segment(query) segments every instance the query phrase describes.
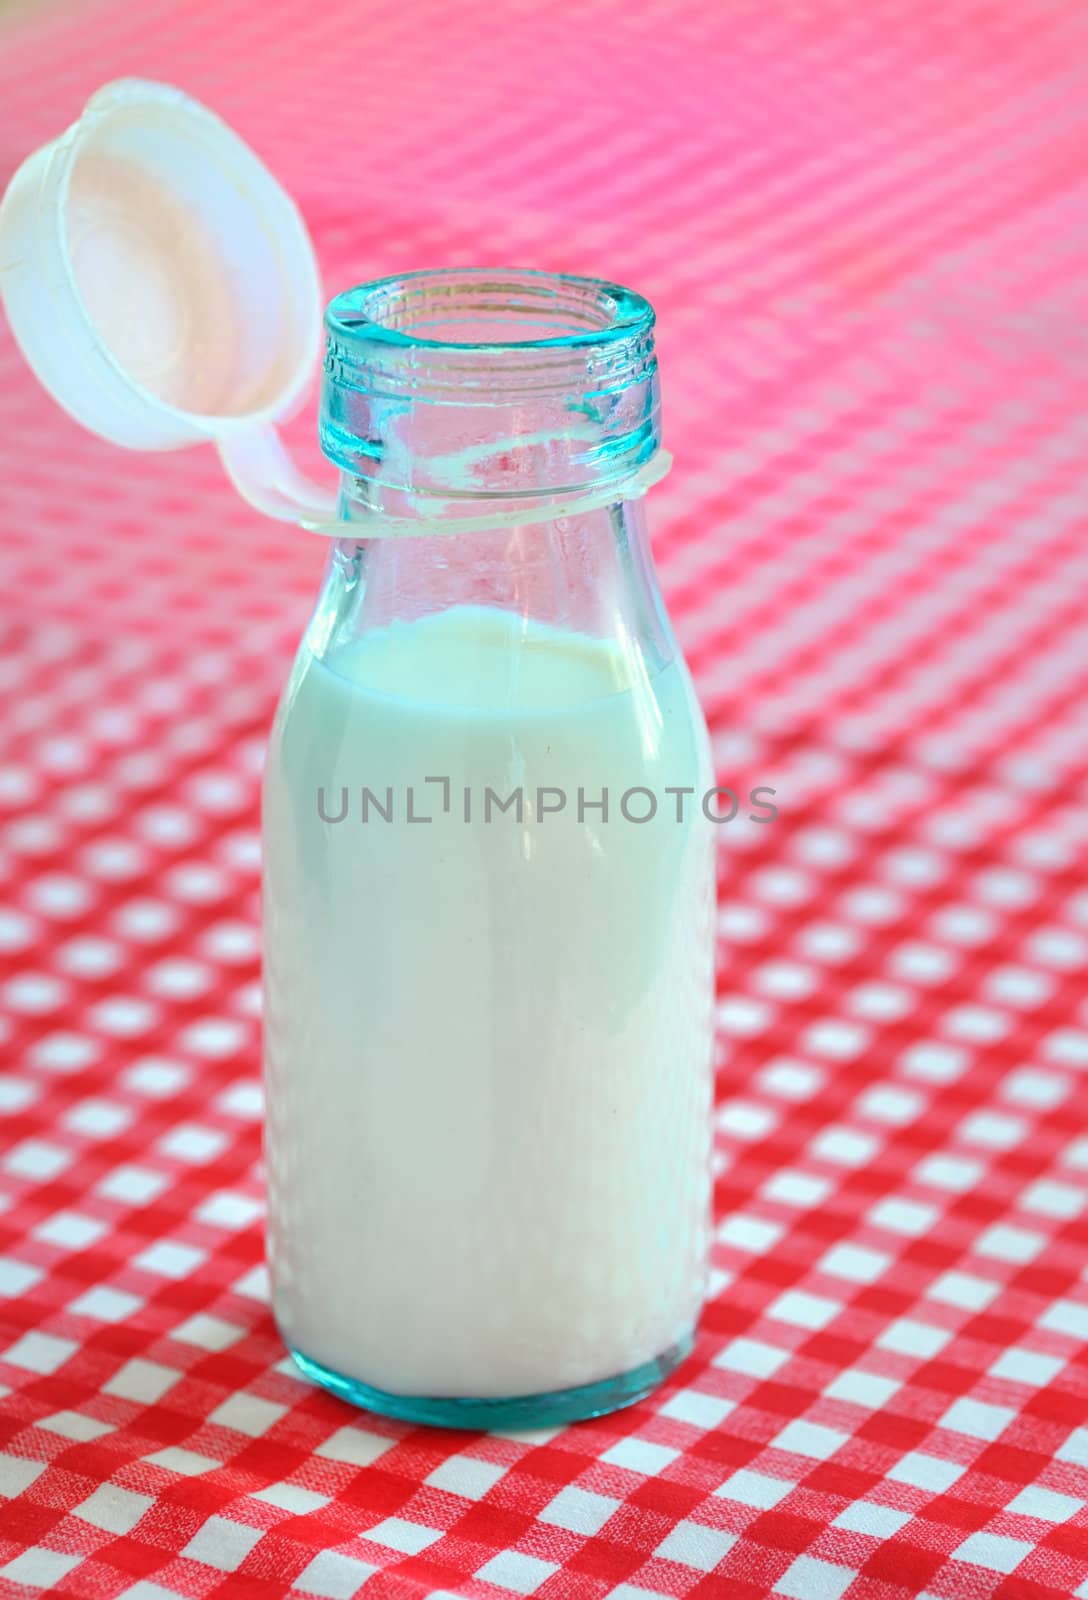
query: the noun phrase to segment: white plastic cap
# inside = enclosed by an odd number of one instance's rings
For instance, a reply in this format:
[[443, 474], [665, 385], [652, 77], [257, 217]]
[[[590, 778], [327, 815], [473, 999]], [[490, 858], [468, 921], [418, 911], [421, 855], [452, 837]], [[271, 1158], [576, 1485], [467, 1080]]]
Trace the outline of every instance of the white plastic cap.
[[174, 87], [133, 79], [108, 84], [90, 99], [82, 116], [63, 136], [31, 155], [16, 172], [0, 205], [0, 289], [13, 333], [30, 367], [59, 404], [87, 429], [119, 445], [146, 451], [214, 440], [238, 489], [263, 512], [289, 520], [321, 520], [334, 515], [333, 496], [299, 475], [282, 449], [274, 425], [297, 408], [316, 370], [321, 338], [321, 292], [312, 243], [296, 206], [255, 154], [220, 118]]

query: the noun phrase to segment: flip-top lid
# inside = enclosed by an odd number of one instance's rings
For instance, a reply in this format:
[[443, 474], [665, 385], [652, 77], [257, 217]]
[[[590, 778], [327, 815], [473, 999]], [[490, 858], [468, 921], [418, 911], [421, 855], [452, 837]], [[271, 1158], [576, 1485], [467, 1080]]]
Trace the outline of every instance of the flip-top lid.
[[0, 288], [13, 333], [31, 368], [60, 405], [87, 429], [123, 447], [154, 451], [214, 440], [240, 492], [265, 513], [294, 520], [332, 518], [333, 496], [299, 476], [280, 447], [273, 425], [296, 409], [316, 372], [321, 340], [322, 297], [313, 247], [301, 215], [288, 195], [248, 146], [216, 114], [168, 85], [129, 78], [100, 89], [68, 132], [30, 156], [15, 174], [0, 206]]

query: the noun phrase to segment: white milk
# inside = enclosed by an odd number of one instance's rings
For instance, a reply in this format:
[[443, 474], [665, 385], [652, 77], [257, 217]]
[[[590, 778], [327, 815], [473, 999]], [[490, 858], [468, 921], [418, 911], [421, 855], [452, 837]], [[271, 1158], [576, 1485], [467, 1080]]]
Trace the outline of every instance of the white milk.
[[[702, 1301], [709, 1201], [712, 838], [698, 799], [713, 780], [686, 670], [678, 660], [649, 680], [635, 651], [547, 629], [504, 611], [465, 606], [373, 633], [320, 661], [303, 651], [274, 728], [265, 787], [266, 1051], [271, 1252], [277, 1317], [288, 1344], [339, 1373], [396, 1394], [483, 1398], [541, 1393], [613, 1377], [661, 1354], [691, 1331]], [[504, 800], [519, 784], [526, 792], [524, 823], [494, 810], [490, 823], [462, 821], [466, 786], [478, 820], [488, 785]], [[618, 815], [619, 796], [635, 784], [657, 790], [662, 802], [655, 820], [638, 826]], [[360, 820], [363, 784], [383, 803], [394, 788], [394, 822]], [[568, 790], [567, 810], [536, 819], [536, 786]], [[577, 787], [592, 801], [608, 786], [612, 813], [577, 815]], [[333, 818], [346, 785], [351, 806], [344, 822], [320, 820], [318, 787]], [[680, 825], [666, 785], [695, 788]], [[431, 824], [405, 821], [407, 786]], [[442, 789], [425, 777], [449, 777], [451, 811], [442, 813]]]

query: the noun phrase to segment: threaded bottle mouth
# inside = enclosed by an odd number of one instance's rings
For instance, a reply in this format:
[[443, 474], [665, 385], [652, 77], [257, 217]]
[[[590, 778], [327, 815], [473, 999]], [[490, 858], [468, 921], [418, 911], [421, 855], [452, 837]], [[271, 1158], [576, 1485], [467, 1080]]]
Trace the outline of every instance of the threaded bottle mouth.
[[651, 458], [659, 445], [659, 399], [652, 305], [636, 292], [603, 280], [560, 274], [494, 269], [458, 269], [410, 273], [356, 287], [336, 296], [328, 306], [320, 439], [325, 454], [342, 469], [367, 481], [380, 502], [382, 488], [398, 495], [498, 498], [593, 488], [633, 472]]
[[331, 301], [324, 317], [329, 344], [338, 346], [349, 365], [353, 358], [413, 365], [424, 377], [428, 362], [456, 362], [458, 371], [494, 374], [510, 364], [515, 370], [537, 368], [558, 372], [588, 358], [637, 359], [643, 341], [653, 336], [654, 312], [648, 301], [633, 291], [607, 281], [573, 275], [483, 268], [422, 271], [382, 279], [344, 291]]

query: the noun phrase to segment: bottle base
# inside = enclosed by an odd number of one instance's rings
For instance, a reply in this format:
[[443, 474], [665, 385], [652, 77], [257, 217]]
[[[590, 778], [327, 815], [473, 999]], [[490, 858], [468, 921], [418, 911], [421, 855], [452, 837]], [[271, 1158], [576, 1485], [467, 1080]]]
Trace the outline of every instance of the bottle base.
[[636, 1403], [652, 1392], [691, 1352], [695, 1336], [691, 1332], [659, 1356], [617, 1376], [573, 1388], [525, 1396], [488, 1398], [443, 1398], [389, 1393], [338, 1373], [291, 1347], [292, 1358], [305, 1376], [348, 1402], [377, 1414], [417, 1424], [475, 1431], [547, 1428], [600, 1416]]

